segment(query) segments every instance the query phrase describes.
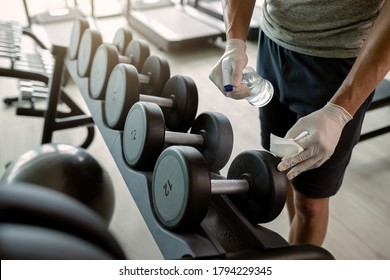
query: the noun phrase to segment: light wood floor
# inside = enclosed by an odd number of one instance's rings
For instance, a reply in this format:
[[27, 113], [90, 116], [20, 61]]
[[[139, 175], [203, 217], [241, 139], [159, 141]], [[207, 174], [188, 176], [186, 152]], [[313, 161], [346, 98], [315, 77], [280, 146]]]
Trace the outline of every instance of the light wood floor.
[[[390, 259], [390, 187], [390, 133], [358, 144], [355, 150], [340, 191], [331, 201], [331, 210], [328, 234], [324, 246], [338, 259], [362, 260], [367, 259]], [[257, 109], [250, 106], [244, 101], [236, 101], [224, 98], [208, 80], [208, 74], [211, 68], [223, 51], [219, 44], [207, 44], [201, 47], [174, 53], [164, 53], [150, 44], [152, 54], [161, 54], [168, 58], [171, 69], [171, 75], [180, 74], [190, 76], [196, 82], [200, 96], [198, 113], [205, 111], [218, 111], [224, 113], [231, 121], [234, 131], [234, 147], [232, 160], [239, 152], [250, 149], [261, 149], [259, 134], [259, 122]], [[107, 169], [115, 183], [116, 193], [116, 208], [110, 228], [125, 250], [129, 258], [138, 259], [161, 259], [162, 255], [145, 225], [117, 169], [100, 136], [98, 134], [89, 150]], [[43, 120], [39, 118], [16, 116], [14, 107], [7, 107], [1, 102], [0, 107], [0, 176], [4, 172], [5, 164], [40, 144]], [[72, 129], [55, 133], [54, 142], [77, 144], [84, 135], [83, 129]], [[380, 125], [390, 119], [390, 108], [384, 108], [375, 112], [368, 112], [364, 129]], [[103, 20], [100, 26], [105, 41], [110, 41], [116, 29], [127, 24], [123, 19]], [[22, 7], [17, 4], [10, 5], [8, 1], [0, 13], [0, 20], [20, 19], [24, 21]], [[288, 224], [286, 212], [284, 210], [279, 217], [265, 226], [287, 238]], [[0, 77], [0, 98], [17, 94], [15, 80]], [[255, 65], [256, 43], [248, 42], [249, 64]], [[69, 85], [71, 95], [82, 104], [77, 88]], [[133, 30], [135, 39], [144, 37]], [[55, 24], [49, 28], [49, 33], [56, 31]], [[63, 35], [59, 40], [68, 40], [68, 36]], [[62, 30], [61, 34], [67, 34], [68, 30]], [[230, 163], [221, 172], [225, 173]], [[0, 0], [1, 4], [5, 4], [5, 0]]]

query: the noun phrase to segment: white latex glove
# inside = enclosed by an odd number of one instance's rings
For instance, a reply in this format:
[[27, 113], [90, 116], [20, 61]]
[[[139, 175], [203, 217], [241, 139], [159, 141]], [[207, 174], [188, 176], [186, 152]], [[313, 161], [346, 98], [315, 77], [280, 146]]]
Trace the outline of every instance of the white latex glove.
[[[248, 58], [246, 52], [246, 42], [242, 40], [238, 39], [227, 39], [226, 45], [225, 52], [216, 64], [209, 75], [210, 80], [214, 83], [225, 96], [230, 97], [236, 99], [242, 99], [250, 95], [250, 91], [246, 85], [242, 83], [242, 73], [248, 62]], [[222, 68], [222, 62], [224, 59], [228, 60], [231, 65], [231, 77], [223, 77]], [[229, 80], [233, 86], [233, 90], [228, 92], [224, 89], [224, 81]]]
[[295, 138], [304, 131], [308, 132], [307, 136], [300, 139], [296, 142], [303, 148], [303, 151], [291, 157], [283, 158], [281, 162], [278, 166], [278, 171], [285, 171], [291, 168], [287, 174], [288, 179], [292, 179], [302, 172], [321, 166], [324, 162], [330, 158], [333, 153], [338, 142], [343, 129], [346, 123], [352, 119], [352, 116], [343, 108], [337, 105], [328, 102], [324, 107], [298, 120], [298, 121], [287, 133], [285, 138]]

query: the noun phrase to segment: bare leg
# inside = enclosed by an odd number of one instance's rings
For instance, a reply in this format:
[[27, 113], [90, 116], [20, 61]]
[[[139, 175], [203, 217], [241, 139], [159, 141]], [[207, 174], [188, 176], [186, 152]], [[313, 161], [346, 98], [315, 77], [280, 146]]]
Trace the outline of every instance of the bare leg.
[[292, 185], [290, 181], [288, 181], [287, 196], [286, 203], [288, 214], [290, 224], [290, 226], [292, 222], [295, 215], [294, 197], [294, 193]]
[[292, 220], [289, 237], [290, 244], [307, 243], [322, 246], [325, 239], [328, 224], [329, 214], [329, 198], [314, 199], [307, 197], [300, 193], [294, 190], [294, 196], [295, 214]]

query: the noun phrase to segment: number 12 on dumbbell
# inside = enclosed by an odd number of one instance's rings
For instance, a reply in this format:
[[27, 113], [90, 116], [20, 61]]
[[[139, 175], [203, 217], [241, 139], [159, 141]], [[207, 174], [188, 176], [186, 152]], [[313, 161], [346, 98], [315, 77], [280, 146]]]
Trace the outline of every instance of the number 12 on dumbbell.
[[221, 113], [215, 112], [204, 112], [198, 116], [192, 124], [191, 133], [167, 131], [165, 119], [162, 109], [157, 104], [139, 101], [133, 105], [127, 115], [123, 133], [123, 151], [126, 162], [132, 167], [140, 169], [152, 169], [158, 157], [166, 145], [187, 145], [196, 147], [200, 150], [210, 169], [216, 172], [223, 168], [230, 158], [233, 146], [233, 132], [231, 124], [227, 117]]

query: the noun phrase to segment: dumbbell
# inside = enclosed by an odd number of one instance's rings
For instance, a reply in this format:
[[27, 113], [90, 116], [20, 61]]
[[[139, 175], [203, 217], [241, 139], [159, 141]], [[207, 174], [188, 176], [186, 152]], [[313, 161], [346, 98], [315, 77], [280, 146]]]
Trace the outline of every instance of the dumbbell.
[[71, 60], [75, 60], [78, 56], [78, 53], [81, 39], [83, 34], [90, 26], [88, 20], [84, 18], [79, 18], [74, 21], [72, 28], [71, 35], [71, 36], [68, 49], [68, 56]]
[[0, 53], [13, 53], [16, 51], [15, 47], [19, 48], [22, 40], [22, 34], [23, 30], [21, 25], [15, 21], [11, 21], [13, 22], [0, 22], [0, 28], [2, 31], [0, 35]]
[[210, 169], [217, 172], [225, 166], [229, 159], [233, 148], [233, 131], [230, 122], [226, 116], [221, 113], [215, 112], [204, 112], [196, 118], [191, 129], [191, 133], [187, 133], [168, 131], [165, 128], [164, 114], [159, 106], [153, 103], [143, 102], [137, 102], [131, 108], [126, 119], [125, 127], [123, 133], [123, 151], [126, 162], [132, 167], [143, 169], [148, 169], [153, 167], [158, 157], [166, 145], [188, 145], [196, 147], [200, 150]]
[[90, 258], [106, 258], [127, 259], [119, 244], [110, 232], [107, 224], [93, 211], [73, 198], [51, 189], [30, 183], [14, 182], [14, 184], [3, 187], [0, 183], [0, 240], [1, 246], [0, 255], [5, 258], [36, 259]]
[[54, 68], [54, 60], [53, 56], [49, 51], [45, 50], [40, 50], [38, 53], [22, 54], [19, 56], [17, 60], [15, 60], [14, 64], [14, 68], [19, 70], [23, 69], [27, 71], [39, 72], [52, 73], [52, 72]]
[[22, 62], [16, 61], [14, 65], [14, 69], [17, 70], [22, 71], [35, 73], [45, 75], [51, 74], [53, 72], [53, 68], [44, 68], [43, 66], [35, 65], [30, 65], [26, 62]]
[[287, 190], [287, 183], [286, 176], [282, 173], [278, 172], [276, 167], [279, 161], [274, 155], [265, 151], [243, 151], [233, 160], [228, 172], [227, 179], [211, 174], [202, 154], [195, 148], [188, 146], [172, 146], [165, 149], [158, 158], [153, 173], [151, 194], [156, 217], [166, 227], [173, 230], [186, 230], [198, 225], [204, 218], [207, 212], [212, 195], [227, 195], [234, 205], [248, 221], [254, 224], [270, 222], [278, 216], [285, 205]]
[[145, 61], [150, 56], [150, 51], [148, 46], [145, 42], [138, 40], [132, 40], [128, 45], [125, 51], [125, 55], [121, 55], [116, 47], [110, 44], [101, 44], [96, 51], [91, 68], [91, 74], [89, 82], [90, 87], [89, 88], [91, 97], [95, 99], [104, 99], [109, 76], [116, 65], [122, 63], [132, 64], [140, 71]]
[[[71, 60], [75, 60], [78, 56], [78, 52], [82, 36], [85, 30], [92, 28], [88, 20], [84, 18], [79, 18], [74, 21], [71, 33], [70, 43], [68, 49], [68, 56]], [[127, 45], [132, 39], [132, 33], [127, 30], [123, 28], [119, 28], [115, 34], [113, 40], [113, 45], [118, 49], [120, 53], [124, 53], [124, 51]], [[92, 29], [97, 29], [95, 27]]]
[[93, 210], [98, 214], [109, 224], [113, 215], [115, 203], [114, 186], [108, 173], [98, 161], [84, 149], [76, 146], [64, 144], [47, 143], [34, 148], [24, 153], [15, 160], [11, 162], [0, 179], [0, 184], [5, 187], [14, 185], [20, 182], [35, 184], [46, 187], [49, 189], [57, 190], [74, 198]]
[[161, 57], [152, 55], [145, 62], [142, 72], [143, 74], [139, 74], [135, 67], [129, 64], [118, 64], [111, 73], [107, 87], [104, 109], [105, 123], [111, 128], [121, 130], [123, 129], [127, 115], [131, 107], [138, 101], [145, 101], [155, 103], [163, 108], [166, 124], [169, 130], [178, 131], [187, 131], [191, 126], [196, 115], [198, 103], [198, 94], [196, 86], [193, 80], [189, 77], [177, 75], [169, 78], [169, 69], [163, 61]]
[[112, 41], [112, 45], [116, 47], [119, 52], [119, 54], [124, 55], [126, 51], [126, 49], [130, 41], [131, 42], [133, 39], [133, 35], [131, 31], [127, 28], [123, 27], [120, 27], [115, 33], [113, 38]]
[[3, 100], [5, 104], [10, 105], [15, 102], [17, 102], [21, 100], [24, 100], [32, 102], [36, 98], [47, 98], [49, 91], [46, 84], [42, 82], [37, 81], [23, 80], [19, 80], [18, 84], [19, 90], [21, 94], [20, 97], [10, 98], [6, 98]]
[[54, 67], [54, 59], [52, 53], [48, 50], [40, 50], [39, 52], [35, 53], [25, 53], [20, 55], [17, 61], [19, 65], [26, 65], [34, 68], [38, 68], [53, 69]]
[[[103, 42], [101, 33], [99, 31], [88, 28], [83, 34], [80, 42], [77, 59], [77, 69], [79, 77], [89, 77], [91, 69], [92, 62], [97, 49]], [[118, 50], [124, 50], [129, 43], [132, 39], [132, 35], [131, 31], [125, 28], [119, 28], [114, 36], [114, 39], [112, 45], [118, 48]], [[124, 41], [118, 42], [119, 39]], [[117, 35], [118, 33], [123, 35]]]
[[47, 98], [49, 93], [49, 90], [45, 84], [43, 83], [32, 81], [23, 81], [23, 80], [19, 82], [19, 92], [20, 90], [22, 100], [25, 100], [32, 101], [36, 98]]

